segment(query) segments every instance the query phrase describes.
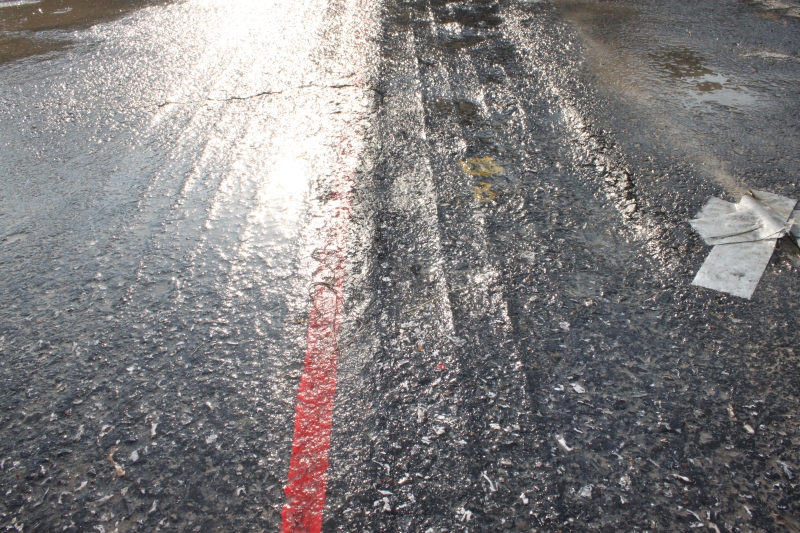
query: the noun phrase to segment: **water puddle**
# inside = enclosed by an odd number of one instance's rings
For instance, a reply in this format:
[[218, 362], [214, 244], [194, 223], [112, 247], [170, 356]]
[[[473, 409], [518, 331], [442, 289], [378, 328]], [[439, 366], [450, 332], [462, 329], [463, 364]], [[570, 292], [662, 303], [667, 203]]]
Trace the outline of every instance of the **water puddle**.
[[650, 93], [666, 93], [692, 104], [713, 104], [725, 107], [735, 107], [751, 105], [755, 102], [755, 97], [729, 77], [714, 71], [708, 66], [704, 57], [689, 48], [672, 46], [656, 48], [649, 53], [643, 53], [638, 38], [641, 14], [630, 5], [566, 0], [555, 0], [563, 14], [582, 31], [590, 46], [587, 52], [593, 64], [593, 69], [607, 82], [623, 91], [646, 99]]
[[700, 81], [695, 84], [695, 89], [689, 92], [698, 102], [709, 103], [715, 103], [727, 107], [737, 107], [750, 105], [755, 102], [755, 97], [723, 76], [712, 74], [708, 74], [701, 77]]
[[54, 30], [68, 30], [86, 28], [98, 23], [116, 19], [134, 10], [151, 5], [165, 4], [163, 0], [0, 0], [0, 64], [65, 48], [72, 43], [62, 37], [44, 33]]
[[65, 40], [36, 38], [32, 38], [21, 36], [4, 36], [0, 34], [0, 64], [22, 58], [36, 55], [40, 55], [69, 47], [72, 42]]
[[551, 0], [563, 15], [580, 31], [585, 46], [586, 66], [593, 80], [620, 96], [647, 116], [655, 137], [670, 139], [665, 149], [682, 151], [681, 157], [688, 157], [728, 191], [743, 191], [743, 186], [730, 173], [725, 162], [731, 157], [727, 154], [722, 157], [709, 151], [713, 143], [697, 143], [698, 139], [703, 139], [708, 125], [701, 122], [710, 117], [721, 122], [738, 120], [762, 102], [763, 96], [748, 88], [750, 72], [741, 72], [707, 37], [694, 35], [687, 29], [696, 18], [695, 8], [687, 4], [662, 4], [657, 8], [643, 8], [640, 3], [621, 1], [608, 2], [593, 0]]
[[8, 243], [12, 243], [23, 240], [27, 238], [27, 234], [22, 232], [16, 232], [18, 233], [13, 233], [7, 236], [3, 239], [3, 242]]
[[755, 97], [726, 76], [714, 72], [706, 66], [704, 58], [695, 52], [687, 48], [669, 48], [648, 55], [663, 78], [670, 82], [679, 84], [683, 93], [696, 103], [710, 103], [728, 107], [736, 107], [750, 105], [755, 102]]
[[678, 48], [676, 49], [669, 49], [656, 53], [650, 54], [650, 56], [660, 67], [665, 72], [672, 78], [687, 78], [698, 77], [714, 73], [704, 66], [704, 59], [694, 52], [685, 48]]

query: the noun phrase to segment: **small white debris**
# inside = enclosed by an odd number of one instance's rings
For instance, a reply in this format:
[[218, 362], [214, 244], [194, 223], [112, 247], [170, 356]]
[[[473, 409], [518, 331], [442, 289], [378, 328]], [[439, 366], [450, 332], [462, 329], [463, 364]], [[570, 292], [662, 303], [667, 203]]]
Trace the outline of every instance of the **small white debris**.
[[425, 436], [426, 437], [422, 437], [421, 441], [425, 444], [427, 445], [431, 444], [431, 441], [429, 437]]
[[130, 462], [133, 463], [137, 462], [139, 459], [139, 454], [137, 450], [134, 450], [130, 455]]
[[386, 490], [380, 490], [378, 491], [381, 495], [386, 496], [394, 495], [393, 494], [393, 492]]
[[157, 500], [154, 500], [152, 506], [148, 512], [148, 516], [149, 515], [155, 512], [157, 507]]
[[579, 394], [585, 394], [587, 390], [578, 383], [572, 383], [570, 384], [574, 391]]
[[678, 510], [684, 510], [692, 515], [701, 523], [701, 528], [702, 526], [702, 518], [696, 513], [687, 508], [681, 507], [683, 506], [678, 506]]
[[567, 331], [569, 331], [570, 327], [570, 323], [565, 321], [561, 321], [560, 323], [559, 321], [559, 326], [562, 330]]
[[152, 423], [151, 426], [151, 438], [155, 438], [156, 434], [156, 430], [158, 425], [158, 423]]
[[78, 492], [85, 488], [88, 484], [88, 481], [83, 481], [75, 490], [75, 492]]
[[619, 483], [623, 491], [628, 492], [631, 488], [631, 481], [630, 477], [626, 474], [620, 478]]
[[444, 433], [445, 432], [445, 428], [442, 426], [435, 426], [434, 429], [434, 433], [435, 431], [436, 435], [440, 435]]
[[386, 469], [386, 475], [389, 476], [391, 472], [391, 466], [387, 463], [382, 463], [374, 459], [373, 458], [372, 462]]
[[793, 479], [793, 470], [788, 463], [787, 463], [783, 461], [777, 461], [777, 464], [782, 467], [783, 470], [786, 476], [791, 480]]
[[579, 490], [578, 494], [579, 496], [587, 499], [591, 499], [592, 495], [593, 485], [589, 484], [590, 485], [586, 485]]
[[491, 429], [496, 430], [501, 430], [501, 426], [499, 424], [495, 423], [490, 423], [489, 425]]
[[104, 436], [111, 432], [114, 428], [114, 427], [109, 425], [106, 425], [102, 426], [101, 430], [97, 438], [100, 439]]
[[408, 473], [404, 473], [404, 477], [400, 479], [397, 483], [399, 484], [397, 485], [401, 485], [405, 483], [410, 479], [410, 475]]
[[562, 435], [557, 435], [556, 437], [559, 445], [563, 450], [567, 452], [570, 452], [574, 449], [567, 445], [566, 441]]
[[462, 507], [462, 508], [458, 509], [456, 513], [456, 517], [462, 522], [469, 522], [474, 514], [472, 512]]
[[81, 437], [83, 436], [84, 430], [84, 425], [80, 425], [76, 434], [73, 438], [73, 441], [76, 442], [80, 441]]
[[211, 433], [205, 440], [206, 444], [212, 444], [217, 441], [219, 435]]
[[674, 478], [682, 481], [686, 483], [691, 483], [691, 480], [687, 477], [677, 474], [672, 474]]
[[391, 466], [387, 463], [382, 463], [374, 459], [372, 461], [382, 467], [386, 469], [386, 475], [389, 476], [391, 472]]
[[524, 492], [520, 495], [520, 499], [521, 499], [523, 504], [526, 505], [529, 503], [529, 500]]
[[493, 482], [488, 476], [485, 470], [482, 474], [482, 476], [489, 484], [490, 493], [491, 492], [495, 492], [497, 491], [497, 487]]
[[462, 346], [466, 344], [466, 340], [461, 339], [457, 337], [446, 335], [447, 338], [457, 346]]
[[554, 386], [554, 390], [558, 392], [563, 392], [565, 389], [563, 385], [559, 384], [559, 385]]
[[382, 512], [391, 512], [391, 506], [388, 497], [384, 497], [384, 498], [377, 500], [373, 502], [373, 507], [377, 507], [383, 504]]
[[415, 496], [411, 493], [410, 492], [407, 496], [409, 500], [411, 503], [415, 503], [416, 501], [416, 500]]
[[743, 426], [746, 432], [752, 435], [753, 434], [755, 434], [755, 432], [754, 428], [750, 425], [746, 423], [742, 425]]
[[236, 490], [236, 495], [237, 497], [241, 495], [243, 492], [246, 496], [246, 489], [243, 487], [238, 487]]
[[421, 424], [424, 422], [425, 418], [425, 410], [422, 406], [418, 406], [417, 409], [417, 423]]
[[93, 502], [94, 505], [98, 505], [107, 501], [113, 497], [113, 494], [109, 494]]

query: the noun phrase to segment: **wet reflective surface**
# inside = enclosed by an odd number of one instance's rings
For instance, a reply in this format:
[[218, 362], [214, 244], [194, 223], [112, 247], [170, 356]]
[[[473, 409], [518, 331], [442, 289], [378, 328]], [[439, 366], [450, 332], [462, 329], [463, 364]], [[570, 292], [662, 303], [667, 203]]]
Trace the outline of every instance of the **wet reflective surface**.
[[346, 128], [370, 107], [373, 96], [356, 76], [354, 36], [369, 31], [356, 3], [200, 2], [146, 8], [116, 22], [100, 24], [73, 34], [74, 44], [58, 54], [6, 64], [0, 76], [2, 167], [2, 304], [3, 468], [3, 523], [29, 531], [152, 530], [219, 531], [278, 529], [291, 447], [294, 404], [305, 346], [313, 256], [324, 217], [319, 207], [340, 162], [337, 148]]
[[5, 0], [0, 3], [0, 63], [59, 50], [70, 46], [73, 42], [71, 31], [88, 27], [101, 22], [118, 18], [131, 11], [143, 6], [166, 3], [148, 0]]
[[[70, 26], [67, 46], [41, 55], [17, 54], [0, 67], [0, 518], [5, 529], [29, 531], [279, 531], [282, 510], [303, 492], [288, 481], [298, 391], [319, 316], [336, 325], [323, 344], [338, 352], [335, 381], [327, 475], [312, 481], [327, 484], [322, 530], [440, 533], [455, 531], [798, 531], [798, 272], [800, 255], [792, 243], [781, 240], [751, 302], [689, 286], [709, 250], [686, 223], [712, 194], [732, 200], [749, 187], [798, 198], [800, 35], [795, 4], [739, 1], [678, 3], [493, 1], [273, 2], [193, 0], [165, 5], [125, 4], [123, 17]], [[18, 26], [2, 38], [48, 39], [10, 15]], [[43, 6], [66, 8], [43, 2], [0, 8], [0, 17]]]
[[[356, 341], [341, 359], [352, 377], [340, 388], [341, 424], [335, 425], [328, 528], [332, 531], [682, 531], [697, 528], [724, 531], [773, 531], [796, 528], [797, 406], [797, 249], [782, 242], [753, 302], [689, 287], [707, 251], [685, 223], [711, 194], [729, 196], [757, 184], [797, 197], [796, 106], [797, 65], [790, 61], [771, 65], [762, 76], [751, 75], [746, 53], [775, 46], [789, 57], [797, 56], [797, 27], [789, 25], [763, 43], [761, 8], [737, 4], [650, 5], [618, 2], [587, 2], [582, 4], [399, 2], [390, 4], [382, 47], [381, 89], [386, 97], [376, 124], [375, 171], [359, 190], [366, 213], [375, 213], [367, 255], [374, 258], [353, 274], [352, 304], [359, 312]], [[698, 21], [702, 13], [727, 21], [710, 40], [725, 32], [752, 37], [739, 67], [706, 40], [689, 44], [672, 28], [713, 31], [714, 23]], [[504, 173], [476, 176], [462, 163], [490, 157]], [[753, 28], [736, 30], [743, 12], [753, 20]], [[782, 91], [762, 92], [764, 84], [776, 84]], [[371, 337], [359, 324], [375, 323]]]

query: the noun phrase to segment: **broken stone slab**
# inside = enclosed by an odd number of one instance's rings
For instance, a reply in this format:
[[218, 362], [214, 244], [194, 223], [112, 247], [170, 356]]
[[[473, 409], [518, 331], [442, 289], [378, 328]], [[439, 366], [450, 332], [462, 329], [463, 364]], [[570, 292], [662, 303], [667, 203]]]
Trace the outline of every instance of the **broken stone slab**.
[[800, 227], [795, 224], [793, 213], [797, 201], [786, 197], [761, 191], [749, 191], [736, 204], [712, 197], [690, 223], [707, 244], [714, 246], [691, 284], [750, 299], [772, 255], [777, 239], [790, 234], [796, 238], [800, 235]]
[[788, 233], [792, 227], [791, 216], [797, 200], [759, 191], [750, 191], [750, 194], [744, 195], [738, 203], [734, 204], [715, 198], [711, 199], [690, 223], [709, 245], [733, 244], [780, 238]]

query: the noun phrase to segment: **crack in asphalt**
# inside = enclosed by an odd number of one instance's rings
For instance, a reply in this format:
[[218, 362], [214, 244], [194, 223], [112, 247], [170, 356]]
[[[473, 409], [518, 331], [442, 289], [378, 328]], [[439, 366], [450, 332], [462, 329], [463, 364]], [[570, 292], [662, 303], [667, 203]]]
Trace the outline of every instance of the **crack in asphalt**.
[[[242, 101], [249, 100], [266, 96], [281, 94], [285, 92], [311, 88], [339, 89], [346, 88], [360, 88], [355, 84], [337, 84], [327, 85], [309, 84], [290, 88], [273, 91], [264, 91], [250, 95], [244, 96], [232, 96], [225, 98], [207, 98], [198, 100], [182, 101], [165, 101], [157, 104], [157, 108], [162, 108], [168, 105], [185, 105], [198, 104], [206, 102], [223, 102]], [[380, 94], [376, 89], [366, 87], [365, 90], [374, 90]]]

